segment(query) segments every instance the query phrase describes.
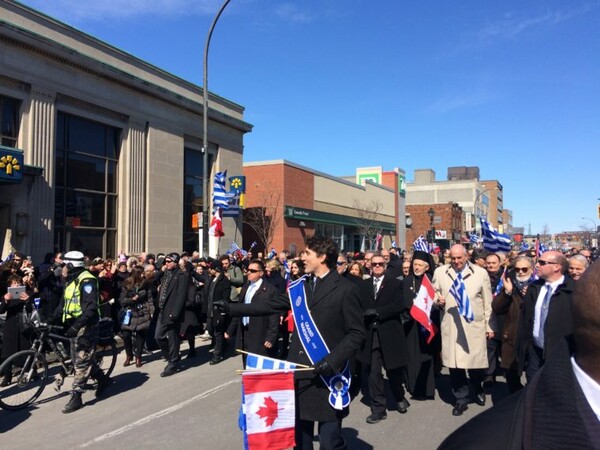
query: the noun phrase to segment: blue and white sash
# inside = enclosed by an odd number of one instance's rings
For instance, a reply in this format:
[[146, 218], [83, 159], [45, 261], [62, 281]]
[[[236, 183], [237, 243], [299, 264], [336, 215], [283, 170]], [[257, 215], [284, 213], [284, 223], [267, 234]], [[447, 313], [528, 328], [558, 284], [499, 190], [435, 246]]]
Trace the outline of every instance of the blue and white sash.
[[465, 319], [467, 322], [471, 322], [474, 320], [474, 316], [470, 301], [464, 283], [463, 278], [461, 273], [458, 273], [457, 277], [454, 281], [451, 287], [449, 292], [455, 299], [458, 306], [459, 312]]
[[[305, 285], [306, 275], [290, 284], [288, 290], [295, 326], [301, 342], [308, 357], [313, 364], [320, 361], [330, 353], [326, 344], [314, 322], [307, 305], [305, 290]], [[331, 406], [337, 410], [341, 410], [349, 405], [350, 401], [350, 396], [349, 391], [351, 380], [351, 376], [348, 361], [341, 373], [328, 376], [320, 376], [330, 391], [328, 400]]]

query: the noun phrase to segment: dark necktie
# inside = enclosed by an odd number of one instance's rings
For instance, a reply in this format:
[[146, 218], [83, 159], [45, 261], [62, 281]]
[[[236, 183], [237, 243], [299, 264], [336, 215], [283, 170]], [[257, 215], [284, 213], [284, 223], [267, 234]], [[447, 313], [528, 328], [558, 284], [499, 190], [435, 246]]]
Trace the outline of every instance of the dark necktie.
[[544, 331], [545, 323], [547, 318], [550, 300], [552, 296], [552, 288], [550, 284], [545, 285], [547, 290], [542, 303], [540, 314], [540, 320], [538, 336], [538, 343], [540, 348], [544, 349], [544, 338], [545, 340]]

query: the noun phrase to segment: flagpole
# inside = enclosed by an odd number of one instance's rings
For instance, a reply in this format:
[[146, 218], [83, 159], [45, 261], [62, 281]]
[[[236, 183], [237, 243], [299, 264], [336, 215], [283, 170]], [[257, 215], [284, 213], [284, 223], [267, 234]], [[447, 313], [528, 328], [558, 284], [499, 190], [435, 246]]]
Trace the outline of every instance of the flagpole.
[[[254, 354], [240, 349], [236, 349], [236, 353], [237, 352], [241, 354], [249, 355]], [[303, 368], [310, 368], [311, 370], [314, 368], [310, 366], [297, 363], [293, 363], [298, 367]]]
[[[208, 162], [208, 56], [211, 37], [216, 24], [225, 8], [229, 4], [230, 0], [225, 0], [216, 15], [209, 29], [205, 45], [203, 63], [203, 197], [202, 208], [203, 222], [209, 224], [208, 215], [209, 184], [208, 181], [209, 177]], [[208, 248], [204, 248], [208, 243], [208, 227], [202, 229], [203, 239], [203, 247], [199, 249], [202, 253], [201, 256], [208, 256]]]

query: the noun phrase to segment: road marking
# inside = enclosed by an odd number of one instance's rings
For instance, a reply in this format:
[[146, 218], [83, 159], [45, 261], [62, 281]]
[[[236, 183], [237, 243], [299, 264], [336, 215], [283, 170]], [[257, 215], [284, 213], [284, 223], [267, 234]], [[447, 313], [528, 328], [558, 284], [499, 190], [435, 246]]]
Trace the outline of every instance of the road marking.
[[141, 425], [143, 425], [161, 417], [165, 416], [182, 408], [196, 401], [209, 396], [219, 391], [232, 384], [239, 383], [240, 379], [236, 378], [186, 400], [180, 403], [145, 417], [123, 427], [100, 436], [81, 445], [80, 448], [84, 448], [96, 443], [98, 443], [121, 434]]

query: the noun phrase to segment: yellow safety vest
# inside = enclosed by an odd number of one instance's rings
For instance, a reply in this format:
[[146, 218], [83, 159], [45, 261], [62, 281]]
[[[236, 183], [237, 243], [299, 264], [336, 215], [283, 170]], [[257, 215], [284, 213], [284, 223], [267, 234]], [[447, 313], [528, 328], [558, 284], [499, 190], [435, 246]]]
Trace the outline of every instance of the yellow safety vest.
[[98, 291], [98, 281], [92, 274], [87, 271], [83, 271], [79, 276], [65, 287], [64, 296], [64, 303], [62, 321], [65, 322], [69, 319], [73, 319], [81, 316], [82, 312], [80, 300], [81, 293], [80, 290], [80, 285], [84, 280], [93, 279], [96, 283], [96, 287]]

